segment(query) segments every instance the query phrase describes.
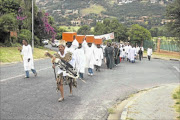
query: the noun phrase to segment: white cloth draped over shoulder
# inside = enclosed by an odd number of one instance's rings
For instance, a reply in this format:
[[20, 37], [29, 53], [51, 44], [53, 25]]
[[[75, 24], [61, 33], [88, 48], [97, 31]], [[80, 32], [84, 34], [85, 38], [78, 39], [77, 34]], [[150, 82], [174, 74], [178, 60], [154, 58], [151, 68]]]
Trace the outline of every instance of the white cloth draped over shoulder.
[[85, 73], [85, 70], [86, 60], [83, 48], [79, 48], [81, 49], [76, 49], [74, 53], [75, 59], [75, 67], [77, 71], [77, 72], [84, 73]]
[[95, 59], [95, 65], [100, 66], [102, 65], [103, 53], [103, 48], [99, 48], [95, 47], [94, 51]]
[[95, 59], [95, 57], [94, 54], [95, 56], [94, 51], [94, 45], [93, 43], [91, 47], [88, 46], [86, 41], [84, 40], [82, 44], [82, 48], [83, 47], [86, 59], [86, 68], [90, 68], [94, 69]]
[[[32, 49], [30, 45], [24, 46], [26, 45], [23, 45], [21, 53], [22, 56], [23, 54], [23, 56], [24, 70], [27, 71], [33, 69], [34, 69], [33, 57], [32, 53]], [[29, 63], [28, 60], [28, 59], [30, 59]]]

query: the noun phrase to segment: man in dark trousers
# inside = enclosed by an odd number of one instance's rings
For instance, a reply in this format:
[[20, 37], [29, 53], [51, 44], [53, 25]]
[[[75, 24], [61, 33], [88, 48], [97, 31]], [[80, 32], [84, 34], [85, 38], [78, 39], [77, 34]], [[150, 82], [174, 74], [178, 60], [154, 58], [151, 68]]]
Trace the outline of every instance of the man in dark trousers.
[[138, 52], [139, 56], [139, 60], [141, 61], [142, 56], [143, 52], [141, 48], [140, 49]]
[[113, 54], [114, 56], [113, 48], [111, 47], [111, 43], [108, 43], [106, 48], [105, 49], [105, 55], [107, 67], [108, 69], [112, 69], [114, 65], [113, 66], [114, 60]]

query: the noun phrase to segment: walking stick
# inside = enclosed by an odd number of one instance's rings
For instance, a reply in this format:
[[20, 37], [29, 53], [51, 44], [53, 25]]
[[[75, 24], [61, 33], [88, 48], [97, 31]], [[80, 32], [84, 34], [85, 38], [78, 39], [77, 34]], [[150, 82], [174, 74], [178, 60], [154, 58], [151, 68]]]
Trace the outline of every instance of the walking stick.
[[54, 69], [55, 80], [56, 82], [56, 73], [55, 68], [52, 69]]

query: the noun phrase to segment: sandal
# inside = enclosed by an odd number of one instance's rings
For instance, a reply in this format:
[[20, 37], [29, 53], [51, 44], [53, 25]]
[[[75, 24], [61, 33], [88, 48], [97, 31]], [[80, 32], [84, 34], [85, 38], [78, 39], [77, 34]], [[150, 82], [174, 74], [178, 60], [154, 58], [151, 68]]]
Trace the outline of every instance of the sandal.
[[60, 102], [64, 101], [64, 98], [60, 98], [59, 97], [58, 102]]

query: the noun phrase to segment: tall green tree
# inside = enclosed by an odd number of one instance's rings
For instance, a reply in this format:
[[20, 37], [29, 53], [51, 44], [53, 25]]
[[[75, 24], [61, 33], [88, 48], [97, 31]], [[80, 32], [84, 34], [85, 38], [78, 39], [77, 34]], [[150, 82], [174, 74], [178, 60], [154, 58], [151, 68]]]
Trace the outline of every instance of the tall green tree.
[[0, 0], [0, 16], [4, 15], [5, 14], [12, 13], [16, 13], [16, 15], [20, 6], [19, 2], [21, 1], [19, 0]]
[[180, 40], [180, 0], [175, 0], [174, 2], [167, 6], [166, 12], [166, 16], [172, 21], [168, 24], [169, 31], [177, 37], [178, 37], [178, 40]]
[[129, 31], [129, 35], [131, 43], [132, 42], [137, 42], [143, 44], [143, 41], [146, 40], [151, 40], [151, 34], [148, 30], [141, 26], [137, 24], [133, 24], [135, 25], [132, 25]]
[[61, 40], [62, 38], [62, 33], [64, 32], [68, 32], [63, 28], [59, 27], [57, 31], [57, 34], [56, 39]]
[[96, 24], [96, 25], [94, 29], [94, 35], [100, 35], [104, 34], [105, 26], [103, 23], [99, 22], [97, 23]]
[[0, 17], [0, 34], [1, 42], [3, 43], [7, 42], [5, 43], [9, 42], [10, 44], [10, 31], [13, 31], [17, 29], [17, 21], [13, 14], [11, 13], [7, 14], [4, 14], [4, 15]]
[[83, 35], [87, 35], [92, 34], [90, 27], [86, 25], [83, 25], [85, 26], [81, 26], [78, 30], [77, 33]]

